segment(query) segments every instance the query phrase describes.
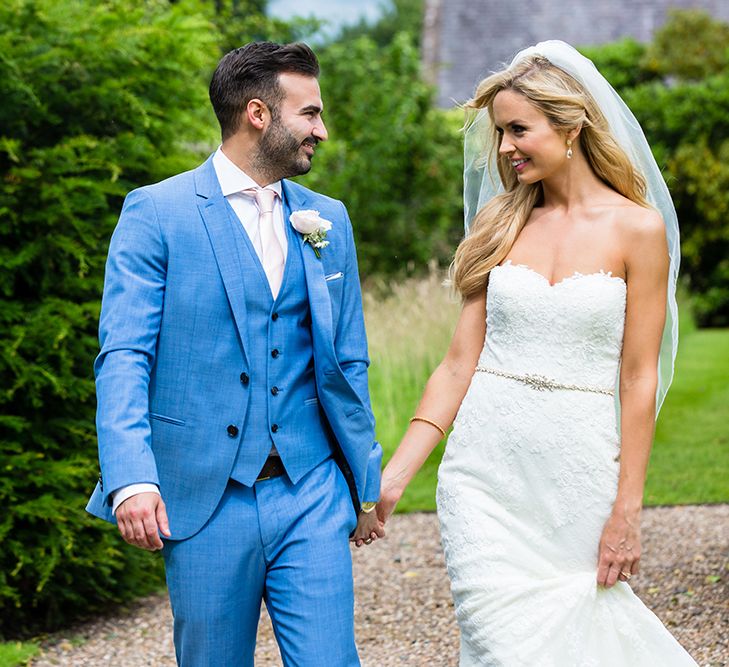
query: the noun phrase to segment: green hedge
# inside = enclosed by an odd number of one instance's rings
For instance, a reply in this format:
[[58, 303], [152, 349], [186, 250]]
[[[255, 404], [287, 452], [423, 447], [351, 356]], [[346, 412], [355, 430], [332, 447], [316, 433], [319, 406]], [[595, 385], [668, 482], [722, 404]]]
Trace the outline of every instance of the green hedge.
[[[53, 628], [80, 615], [157, 587], [162, 582], [159, 558], [125, 546], [114, 528], [88, 516], [83, 508], [97, 477], [92, 361], [97, 352], [96, 330], [106, 247], [126, 191], [194, 166], [217, 141], [216, 124], [206, 96], [207, 82], [223, 46], [268, 36], [283, 40], [306, 34], [307, 23], [268, 22], [259, 12], [262, 2], [75, 0], [7, 0], [0, 5], [0, 297], [0, 535], [0, 638]], [[419, 79], [419, 53], [411, 37], [403, 32], [384, 45], [365, 37], [320, 47], [323, 92], [332, 139], [324, 145], [304, 183], [346, 201], [352, 214], [364, 276], [423, 269], [431, 259], [446, 263], [462, 233], [460, 115], [432, 109], [432, 90]], [[729, 322], [729, 188], [726, 60], [711, 56], [711, 71], [696, 71], [703, 61], [694, 57], [688, 71], [670, 72], [658, 40], [649, 48], [631, 43], [606, 46], [592, 56], [618, 86], [646, 128], [676, 198], [683, 231], [684, 269], [695, 294], [697, 314], [705, 324]], [[713, 24], [699, 31], [693, 14], [687, 32], [692, 40], [718, 44], [725, 34]], [[685, 18], [680, 15], [669, 25], [675, 42]]]
[[106, 246], [126, 191], [192, 165], [199, 159], [181, 148], [180, 140], [211, 140], [200, 131], [212, 127], [202, 74], [209, 73], [217, 57], [209, 24], [185, 3], [104, 1], [6, 0], [0, 7], [0, 309], [0, 525], [0, 636], [12, 636], [39, 629], [47, 630], [79, 614], [160, 586], [159, 559], [124, 545], [114, 528], [86, 514], [83, 507], [98, 475], [94, 420], [94, 386], [91, 366], [98, 349], [96, 334]]
[[433, 89], [421, 80], [419, 52], [410, 35], [401, 31], [387, 46], [380, 46], [372, 38], [364, 36], [347, 42], [337, 42], [319, 51], [322, 72], [321, 84], [330, 139], [318, 149], [312, 170], [302, 181], [305, 185], [345, 201], [353, 222], [361, 272], [364, 278], [385, 274], [422, 273], [432, 261], [447, 266], [463, 233], [461, 112], [433, 109]]
[[691, 294], [694, 313], [700, 326], [729, 326], [729, 167], [729, 49], [729, 24], [714, 20], [705, 12], [693, 10], [674, 10], [651, 44], [641, 45], [629, 40], [605, 46], [583, 50], [620, 92], [642, 125], [671, 191], [678, 213], [682, 242], [682, 276]]

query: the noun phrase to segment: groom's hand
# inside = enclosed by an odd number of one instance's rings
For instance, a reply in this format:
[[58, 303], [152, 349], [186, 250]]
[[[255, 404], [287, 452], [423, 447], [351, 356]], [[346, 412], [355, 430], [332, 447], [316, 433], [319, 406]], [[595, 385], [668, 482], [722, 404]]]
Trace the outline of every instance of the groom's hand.
[[368, 512], [360, 512], [356, 529], [350, 541], [354, 542], [356, 547], [360, 547], [364, 544], [369, 544], [373, 541], [379, 538], [385, 537], [385, 533], [384, 524], [379, 519], [375, 510]]
[[151, 551], [162, 549], [163, 545], [159, 535], [159, 531], [167, 537], [171, 536], [165, 505], [160, 495], [156, 493], [143, 492], [130, 497], [117, 507], [116, 516], [119, 530], [124, 540], [130, 544]]

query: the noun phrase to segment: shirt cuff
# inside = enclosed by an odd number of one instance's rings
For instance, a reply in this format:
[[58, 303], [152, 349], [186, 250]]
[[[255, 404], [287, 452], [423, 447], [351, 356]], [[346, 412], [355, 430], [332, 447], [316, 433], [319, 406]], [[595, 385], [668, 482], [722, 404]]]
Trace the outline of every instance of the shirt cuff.
[[118, 507], [126, 500], [135, 495], [146, 492], [152, 492], [160, 495], [157, 485], [150, 483], [139, 483], [129, 485], [111, 493], [112, 499], [112, 511], [114, 515]]

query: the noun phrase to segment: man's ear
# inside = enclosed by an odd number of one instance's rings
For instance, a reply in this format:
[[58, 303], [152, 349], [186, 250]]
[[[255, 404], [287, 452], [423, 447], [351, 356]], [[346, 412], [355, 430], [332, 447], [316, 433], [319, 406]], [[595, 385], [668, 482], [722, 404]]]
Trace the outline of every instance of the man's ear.
[[270, 120], [271, 114], [266, 104], [261, 100], [257, 98], [253, 98], [248, 103], [246, 107], [245, 114], [248, 123], [254, 128], [258, 130], [263, 130]]

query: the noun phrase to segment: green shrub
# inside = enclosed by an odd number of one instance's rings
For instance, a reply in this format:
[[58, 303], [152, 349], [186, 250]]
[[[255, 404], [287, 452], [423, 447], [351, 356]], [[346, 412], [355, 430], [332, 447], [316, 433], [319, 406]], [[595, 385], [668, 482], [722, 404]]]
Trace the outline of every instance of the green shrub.
[[690, 10], [672, 11], [668, 22], [655, 35], [652, 43], [644, 47], [627, 40], [614, 44], [584, 50], [619, 91], [641, 124], [675, 201], [682, 237], [682, 274], [692, 296], [692, 306], [699, 324], [703, 326], [727, 326], [729, 321], [729, 172], [726, 166], [729, 155], [729, 51], [726, 46], [729, 35], [729, 24], [714, 20], [705, 12]]
[[701, 80], [720, 70], [725, 70], [729, 64], [729, 51], [727, 47], [729, 40], [729, 24], [716, 20], [706, 11], [698, 9], [671, 9], [666, 23], [656, 34], [645, 55], [642, 65], [645, 70], [652, 71], [663, 77], [673, 77], [686, 80]]
[[432, 109], [432, 88], [421, 80], [419, 53], [406, 33], [401, 33], [388, 46], [380, 47], [371, 38], [363, 37], [347, 43], [335, 43], [320, 52], [322, 92], [330, 138], [318, 151], [312, 171], [302, 180], [305, 185], [345, 201], [353, 222], [362, 275], [367, 276], [425, 269], [431, 260], [447, 263], [463, 233], [461, 113]]
[[621, 95], [624, 90], [657, 78], [655, 74], [641, 67], [641, 63], [645, 58], [646, 46], [630, 37], [619, 41], [595, 47], [580, 47], [580, 51], [587, 57], [591, 59], [599, 71]]
[[711, 148], [705, 141], [682, 145], [668, 163], [674, 179], [672, 189], [681, 225], [682, 239], [682, 260], [684, 271], [690, 278], [690, 284], [693, 294], [692, 305], [695, 318], [701, 326], [729, 326], [729, 139]]
[[86, 514], [83, 507], [97, 477], [92, 363], [98, 349], [96, 335], [105, 251], [124, 195], [129, 189], [191, 166], [199, 159], [181, 147], [181, 141], [211, 140], [200, 133], [213, 127], [202, 74], [209, 74], [217, 56], [209, 25], [191, 3], [64, 0], [8, 0], [0, 5], [0, 222], [0, 468], [0, 636], [12, 636], [41, 628], [47, 630], [80, 614], [160, 586], [159, 560], [125, 545], [114, 528]]
[[29, 660], [41, 651], [37, 643], [8, 642], [10, 643], [0, 643], [0, 665], [3, 667], [20, 667], [29, 664]]

